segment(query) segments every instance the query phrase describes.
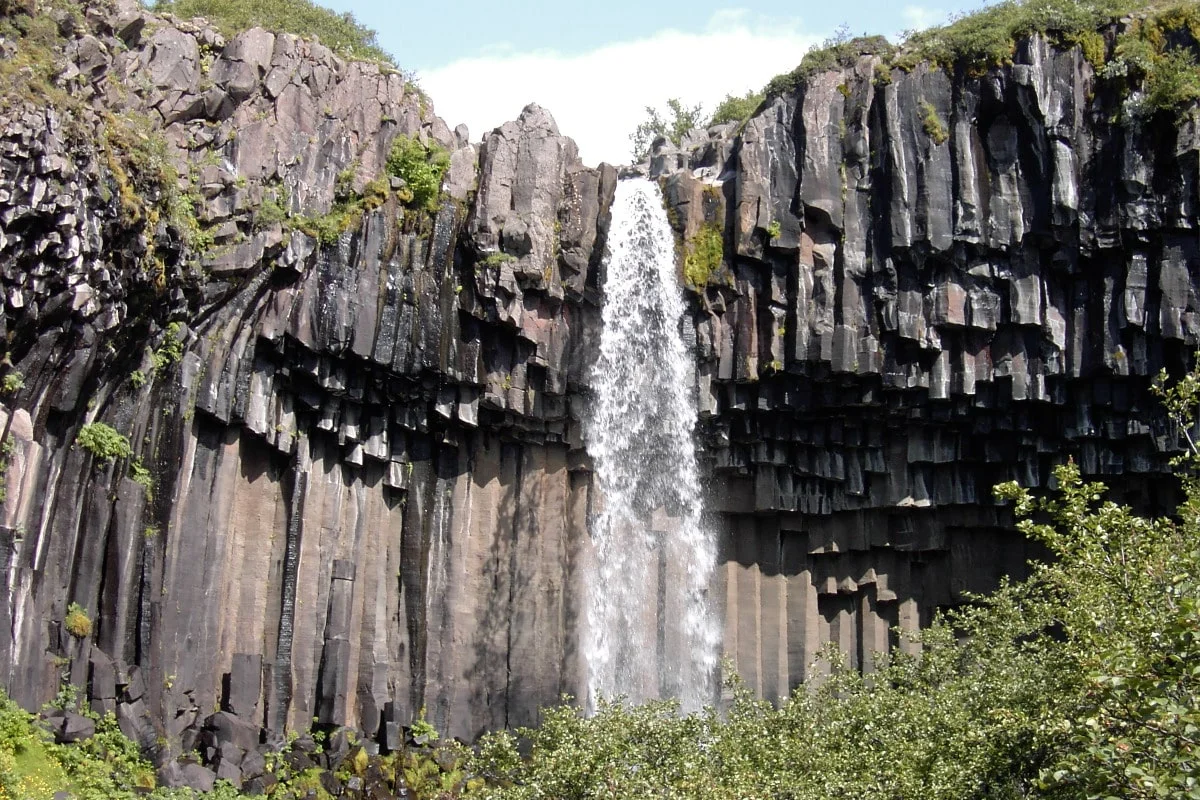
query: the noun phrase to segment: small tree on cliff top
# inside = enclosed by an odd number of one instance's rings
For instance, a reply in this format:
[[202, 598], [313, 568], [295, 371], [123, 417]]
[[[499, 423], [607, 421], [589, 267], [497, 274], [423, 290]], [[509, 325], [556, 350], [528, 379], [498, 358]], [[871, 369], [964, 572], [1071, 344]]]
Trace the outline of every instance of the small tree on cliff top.
[[672, 98], [667, 101], [669, 117], [665, 117], [654, 107], [646, 106], [646, 119], [639, 124], [630, 138], [632, 145], [632, 154], [634, 161], [640, 163], [646, 159], [651, 145], [656, 138], [663, 136], [678, 146], [688, 132], [703, 125], [702, 106], [698, 104], [692, 107], [685, 106], [679, 98]]

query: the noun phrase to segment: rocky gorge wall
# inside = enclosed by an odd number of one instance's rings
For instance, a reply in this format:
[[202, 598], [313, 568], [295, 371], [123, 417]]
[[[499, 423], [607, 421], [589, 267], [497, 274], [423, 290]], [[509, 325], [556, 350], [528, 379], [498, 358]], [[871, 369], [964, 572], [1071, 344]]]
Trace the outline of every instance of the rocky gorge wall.
[[1011, 65], [974, 78], [922, 65], [910, 72], [887, 69], [870, 53], [768, 102], [731, 142], [720, 132], [656, 154], [651, 173], [664, 176], [682, 238], [695, 242], [714, 223], [723, 235], [725, 259], [708, 278], [696, 315], [699, 403], [729, 552], [726, 647], [752, 685], [771, 697], [785, 696], [806, 674], [816, 647], [836, 641], [854, 663], [869, 668], [873, 652], [899, 643], [889, 629], [926, 623], [932, 611], [1007, 574], [1021, 575], [1030, 554], [990, 495], [992, 485], [1012, 478], [1027, 486], [1048, 486], [1052, 467], [1070, 457], [1140, 507], [1161, 512], [1175, 508], [1174, 483], [1160, 480], [1179, 439], [1147, 387], [1161, 369], [1180, 375], [1196, 347], [1198, 145], [1195, 117], [1141, 119], [1117, 113], [1123, 99], [1099, 79], [1078, 49], [1060, 49], [1035, 36], [1018, 44]]
[[[339, 58], [318, 43], [255, 29], [227, 41], [209, 24], [96, 5], [82, 19], [60, 18], [54, 104], [16, 94], [5, 101], [0, 149], [0, 265], [5, 295], [7, 437], [0, 684], [31, 708], [51, 697], [64, 673], [146, 745], [170, 754], [189, 747], [217, 708], [275, 735], [316, 722], [355, 726], [387, 743], [421, 711], [453, 736], [536, 722], [538, 706], [584, 692], [583, 633], [591, 475], [579, 428], [598, 336], [604, 245], [617, 170], [585, 167], [546, 111], [534, 105], [478, 142], [444, 124], [400, 72]], [[751, 686], [775, 699], [803, 681], [821, 644], [834, 641], [860, 666], [942, 607], [1023, 569], [1028, 550], [989, 491], [1001, 479], [1045, 487], [1051, 466], [1068, 457], [1153, 506], [1169, 504], [1168, 462], [1177, 440], [1146, 388], [1161, 367], [1181, 371], [1196, 343], [1196, 175], [1200, 146], [1194, 124], [1113, 122], [1115, 105], [1080, 54], [1031, 38], [1008, 65], [971, 78], [924, 67], [879, 80], [873, 55], [768, 102], [742, 129], [714, 128], [677, 149], [660, 142], [649, 169], [662, 181], [684, 259], [715, 229], [723, 254], [691, 296], [703, 459], [724, 557], [719, 584], [727, 651]], [[401, 134], [446, 148], [450, 167], [435, 211], [405, 201], [403, 182], [386, 174], [387, 155]], [[82, 427], [98, 421], [128, 438], [131, 453], [107, 460], [77, 442]], [[175, 190], [135, 203], [139, 174], [176, 164]], [[63, 624], [73, 602], [91, 619], [85, 636]]]

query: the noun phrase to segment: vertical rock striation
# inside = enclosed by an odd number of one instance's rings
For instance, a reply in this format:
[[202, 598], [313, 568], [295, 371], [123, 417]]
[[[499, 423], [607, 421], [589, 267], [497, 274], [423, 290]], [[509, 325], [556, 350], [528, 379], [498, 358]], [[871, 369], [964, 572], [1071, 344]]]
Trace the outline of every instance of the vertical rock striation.
[[[6, 583], [0, 606], [0, 685], [31, 708], [51, 697], [63, 671], [142, 743], [188, 747], [234, 731], [352, 724], [387, 744], [424, 706], [433, 724], [457, 736], [536, 721], [538, 706], [583, 691], [581, 564], [590, 556], [589, 517], [599, 509], [579, 424], [599, 337], [602, 264], [617, 171], [586, 168], [547, 112], [535, 105], [473, 144], [464, 128], [452, 131], [399, 72], [340, 59], [318, 43], [256, 29], [227, 40], [205, 23], [89, 6], [82, 22], [61, 21], [53, 95], [6, 94], [0, 115], [0, 278], [3, 282], [5, 485], [0, 531]], [[923, 67], [878, 79], [871, 55], [770, 101], [736, 134], [729, 125], [654, 158], [684, 254], [703, 230], [719, 232], [725, 254], [691, 298], [704, 471], [722, 535], [725, 648], [752, 687], [779, 698], [806, 677], [815, 650], [833, 640], [865, 669], [893, 635], [1007, 573], [1020, 574], [1028, 552], [988, 490], [1000, 479], [1045, 486], [1051, 466], [1068, 457], [1151, 505], [1167, 505], [1173, 491], [1161, 480], [1178, 439], [1147, 390], [1153, 374], [1184, 369], [1197, 342], [1196, 179], [1200, 150], [1194, 119], [1112, 122], [1116, 105], [1080, 54], [1031, 37], [1009, 65], [972, 78]], [[408, 207], [385, 161], [399, 135], [447, 150], [450, 164], [436, 211]], [[83, 425], [104, 423], [130, 442], [131, 457], [108, 458], [75, 443]], [[88, 639], [63, 628], [68, 603], [78, 603], [93, 621]]]
[[1045, 487], [1053, 465], [1069, 457], [1149, 508], [1172, 509], [1173, 489], [1159, 481], [1179, 441], [1147, 387], [1161, 368], [1178, 375], [1196, 345], [1196, 181], [1199, 146], [1192, 118], [1113, 121], [1119, 100], [1101, 86], [1078, 50], [1060, 50], [1035, 36], [1019, 44], [1012, 65], [978, 77], [954, 76], [928, 66], [877, 75], [878, 58], [866, 55], [847, 68], [814, 76], [795, 93], [773, 98], [747, 123], [728, 162], [713, 170], [709, 145], [694, 149], [686, 171], [664, 174], [683, 236], [707, 220], [720, 222], [726, 233], [726, 262], [697, 296], [700, 401], [716, 491], [729, 522], [726, 646], [753, 686], [779, 697], [804, 678], [815, 647], [835, 640], [863, 666], [891, 641], [889, 626], [912, 627], [968, 589], [988, 587], [1003, 573], [1022, 574], [1026, 550], [990, 497], [990, 487], [1003, 480]]

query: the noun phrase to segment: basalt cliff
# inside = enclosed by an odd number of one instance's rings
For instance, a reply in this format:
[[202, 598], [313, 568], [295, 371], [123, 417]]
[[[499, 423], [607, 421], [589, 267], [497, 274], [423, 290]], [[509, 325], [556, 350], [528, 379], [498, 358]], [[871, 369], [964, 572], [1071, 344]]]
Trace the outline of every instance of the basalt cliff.
[[[584, 564], [596, 499], [579, 419], [594, 384], [606, 237], [617, 169], [586, 167], [547, 111], [535, 106], [478, 140], [447, 126], [399, 72], [338, 57], [318, 43], [255, 28], [228, 40], [207, 24], [100, 5], [56, 18], [55, 74], [41, 91], [17, 41], [0, 41], [9, 83], [0, 117], [0, 275], [3, 279], [5, 496], [1, 517], [0, 685], [28, 708], [48, 700], [65, 677], [148, 748], [177, 753], [196, 744], [203, 728], [239, 725], [279, 734], [316, 723], [354, 726], [387, 746], [420, 711], [453, 736], [536, 722], [538, 707], [583, 692]], [[660, 142], [647, 169], [661, 181], [687, 275], [701, 454], [710, 514], [722, 541], [717, 597], [727, 654], [753, 689], [779, 699], [804, 680], [819, 647], [833, 641], [861, 668], [940, 609], [1022, 570], [1031, 552], [989, 490], [1002, 479], [1040, 487], [1068, 456], [1137, 502], [1163, 508], [1174, 496], [1167, 474], [1178, 439], [1148, 389], [1159, 369], [1181, 372], [1197, 344], [1200, 133], [1192, 120], [1124, 120], [1080, 52], [1033, 37], [1019, 44], [1011, 64], [968, 76], [925, 66], [880, 75], [872, 54], [768, 100], [748, 122], [698, 132], [680, 148]], [[447, 153], [441, 194], [425, 206], [386, 164], [399, 136]]]

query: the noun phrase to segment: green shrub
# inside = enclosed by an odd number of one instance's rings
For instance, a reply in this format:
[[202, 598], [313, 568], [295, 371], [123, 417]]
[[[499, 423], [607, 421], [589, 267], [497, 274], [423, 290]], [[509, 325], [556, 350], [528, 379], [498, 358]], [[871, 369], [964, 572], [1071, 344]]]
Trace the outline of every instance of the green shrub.
[[[1102, 77], [1118, 82], [1126, 93], [1134, 89], [1145, 90], [1141, 109], [1151, 113], [1182, 109], [1200, 97], [1200, 69], [1191, 48], [1200, 42], [1200, 4], [1169, 0], [1004, 0], [939, 26], [909, 34], [899, 49], [873, 39], [849, 39], [845, 29], [805, 56], [795, 71], [774, 77], [764, 90], [768, 96], [795, 90], [813, 74], [849, 66], [863, 51], [882, 55], [882, 63], [876, 66], [875, 83], [882, 86], [891, 82], [891, 69], [911, 70], [924, 61], [949, 70], [961, 70], [970, 75], [980, 75], [991, 67], [1010, 63], [1018, 40], [1034, 34], [1044, 35], [1060, 46], [1076, 46]], [[1109, 41], [1104, 35], [1119, 18], [1136, 12], [1146, 12], [1146, 19], [1135, 19], [1116, 40], [1113, 60], [1108, 59]], [[1191, 44], [1183, 45], [1179, 32], [1190, 36]]]
[[257, 0], [253, 2], [240, 2], [236, 0], [157, 0], [153, 10], [162, 13], [170, 13], [183, 18], [204, 17], [231, 36], [258, 25], [272, 31], [287, 32], [307, 38], [317, 37], [325, 45], [345, 57], [383, 62], [395, 66], [392, 58], [378, 44], [376, 32], [360, 24], [349, 11], [339, 14], [308, 0]]
[[170, 366], [178, 362], [183, 356], [182, 325], [178, 322], [172, 322], [167, 325], [162, 343], [151, 354], [151, 359], [156, 376]]
[[71, 603], [68, 607], [67, 612], [64, 618], [64, 628], [73, 636], [81, 639], [86, 638], [91, 634], [92, 624], [90, 618], [83, 607], [75, 603]]
[[692, 239], [686, 244], [684, 258], [684, 277], [687, 284], [692, 287], [702, 289], [722, 265], [724, 248], [722, 227], [716, 223], [706, 223], [700, 228]]
[[843, 25], [833, 36], [825, 40], [820, 47], [809, 50], [803, 57], [799, 66], [789, 73], [779, 75], [771, 79], [763, 90], [764, 96], [771, 97], [794, 91], [804, 82], [816, 74], [852, 66], [863, 54], [876, 54], [889, 59], [896, 49], [884, 36], [850, 37], [848, 27]]
[[762, 103], [765, 98], [763, 92], [748, 91], [745, 95], [740, 97], [729, 94], [718, 104], [709, 121], [708, 126], [732, 122], [740, 123], [750, 118]]
[[510, 254], [502, 252], [495, 252], [488, 255], [482, 262], [485, 267], [498, 267], [504, 264], [516, 261], [516, 257]]
[[287, 221], [289, 215], [282, 201], [275, 194], [265, 198], [259, 206], [255, 209], [253, 217], [253, 226], [255, 230], [264, 230], [282, 224]]
[[129, 458], [132, 454], [129, 440], [110, 426], [102, 422], [85, 424], [79, 431], [76, 441], [95, 458], [102, 461], [108, 461], [118, 458]]
[[2, 382], [0, 382], [0, 392], [7, 394], [11, 394], [16, 392], [25, 387], [23, 375], [17, 371], [12, 371], [5, 375]]
[[[1193, 48], [1200, 39], [1200, 4], [1192, 2], [1169, 7], [1129, 26], [1117, 39], [1113, 57], [1099, 74], [1128, 91], [1139, 87], [1142, 95], [1127, 109], [1135, 113], [1152, 114], [1162, 112], [1178, 112], [1200, 99], [1200, 69]], [[1193, 44], [1181, 44], [1190, 39]]]
[[335, 244], [341, 235], [351, 229], [362, 220], [363, 208], [359, 197], [351, 200], [336, 202], [328, 214], [315, 217], [306, 216], [294, 218], [291, 223], [293, 227], [327, 245]]
[[130, 474], [132, 480], [142, 486], [145, 491], [148, 500], [153, 500], [153, 495], [154, 483], [153, 478], [148, 468], [138, 459], [132, 459], [130, 462]]
[[1065, 43], [1079, 46], [1084, 57], [1095, 70], [1101, 69], [1106, 62], [1108, 45], [1104, 35], [1096, 30], [1089, 29], [1080, 32], [1068, 34], [1064, 38]]
[[1200, 73], [1195, 56], [1190, 50], [1174, 49], [1160, 55], [1147, 73], [1144, 85], [1145, 101], [1149, 109], [1154, 111], [1178, 109], [1190, 104], [1200, 97]]
[[923, 130], [936, 145], [942, 145], [949, 137], [949, 132], [946, 125], [938, 114], [936, 108], [930, 103], [926, 101], [921, 101]]
[[68, 785], [68, 779], [60, 764], [51, 756], [50, 736], [34, 725], [32, 717], [0, 691], [0, 798], [28, 800], [52, 800], [54, 793]]
[[388, 174], [403, 179], [411, 196], [406, 202], [431, 211], [436, 210], [443, 177], [449, 166], [449, 153], [437, 143], [422, 144], [418, 139], [399, 135], [393, 142], [387, 161], [386, 168]]
[[702, 105], [687, 107], [679, 98], [671, 98], [667, 102], [669, 116], [665, 116], [652, 106], [645, 106], [646, 117], [629, 137], [632, 145], [631, 154], [635, 162], [644, 161], [649, 154], [649, 149], [654, 140], [662, 135], [678, 147], [690, 130], [703, 127]]

